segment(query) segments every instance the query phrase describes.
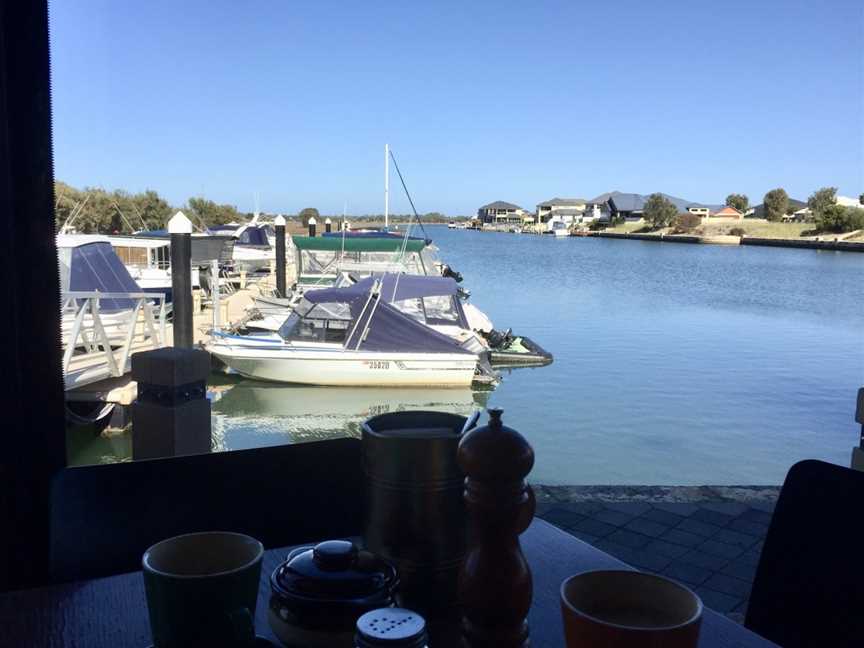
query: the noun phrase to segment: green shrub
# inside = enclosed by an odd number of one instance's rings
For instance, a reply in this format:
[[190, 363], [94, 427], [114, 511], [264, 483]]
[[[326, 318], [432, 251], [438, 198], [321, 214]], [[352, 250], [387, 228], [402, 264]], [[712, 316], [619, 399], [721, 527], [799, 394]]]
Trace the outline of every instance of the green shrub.
[[687, 212], [679, 214], [673, 219], [672, 224], [674, 233], [680, 233], [691, 232], [701, 225], [701, 219], [698, 215]]
[[864, 209], [833, 204], [824, 208], [815, 220], [816, 230], [822, 232], [842, 233], [864, 228]]
[[588, 225], [588, 229], [592, 231], [598, 231], [606, 229], [607, 225], [606, 223], [599, 220], [594, 220]]
[[744, 229], [739, 227], [736, 227], [729, 230], [729, 234], [733, 236], [743, 236], [745, 235], [745, 231]]

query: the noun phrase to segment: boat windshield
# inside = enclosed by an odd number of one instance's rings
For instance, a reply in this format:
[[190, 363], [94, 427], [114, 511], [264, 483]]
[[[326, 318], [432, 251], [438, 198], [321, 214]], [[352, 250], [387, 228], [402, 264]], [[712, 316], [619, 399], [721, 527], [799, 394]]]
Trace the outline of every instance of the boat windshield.
[[242, 232], [238, 238], [238, 243], [246, 245], [250, 245], [269, 246], [269, 242], [267, 238], [267, 234], [263, 227], [257, 227], [249, 226]]
[[392, 302], [393, 306], [421, 323], [432, 325], [461, 325], [460, 313], [452, 297], [448, 295], [436, 295], [419, 298], [404, 299]]
[[298, 305], [282, 325], [279, 330], [279, 334], [285, 341], [304, 342], [336, 343], [344, 344], [352, 321], [349, 305], [345, 303], [321, 303], [313, 304], [304, 299]]

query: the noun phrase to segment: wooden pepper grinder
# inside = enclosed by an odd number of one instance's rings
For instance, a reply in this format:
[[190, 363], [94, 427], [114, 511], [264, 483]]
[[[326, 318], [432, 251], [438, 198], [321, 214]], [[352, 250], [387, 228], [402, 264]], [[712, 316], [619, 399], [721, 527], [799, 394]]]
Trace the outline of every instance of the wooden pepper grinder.
[[471, 648], [523, 648], [530, 645], [527, 618], [532, 598], [532, 576], [519, 544], [519, 535], [527, 529], [534, 515], [535, 501], [533, 490], [524, 481], [534, 464], [534, 453], [529, 443], [516, 431], [503, 425], [501, 421], [502, 409], [489, 409], [489, 424], [472, 430], [464, 436], [458, 447], [458, 463], [466, 475], [464, 495], [469, 521], [470, 536], [467, 553], [461, 569], [459, 581], [463, 643]]

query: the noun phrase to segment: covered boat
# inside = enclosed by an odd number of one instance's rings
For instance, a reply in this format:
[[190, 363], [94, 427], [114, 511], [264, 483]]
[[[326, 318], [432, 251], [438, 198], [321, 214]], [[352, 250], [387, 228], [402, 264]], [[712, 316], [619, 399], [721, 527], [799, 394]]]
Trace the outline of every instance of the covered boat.
[[342, 273], [349, 273], [358, 276], [367, 276], [375, 272], [403, 272], [416, 275], [441, 275], [441, 264], [435, 258], [435, 249], [424, 240], [389, 237], [360, 237], [354, 236], [306, 237], [293, 237], [297, 258], [298, 288], [302, 290], [333, 286]]
[[447, 336], [421, 323], [390, 304], [382, 293], [382, 282], [377, 279], [369, 283], [342, 288], [321, 289], [306, 293], [276, 334], [255, 336], [240, 336], [214, 331], [207, 349], [231, 369], [245, 376], [265, 380], [304, 384], [355, 386], [408, 386], [412, 385], [465, 386], [473, 382], [479, 356]]

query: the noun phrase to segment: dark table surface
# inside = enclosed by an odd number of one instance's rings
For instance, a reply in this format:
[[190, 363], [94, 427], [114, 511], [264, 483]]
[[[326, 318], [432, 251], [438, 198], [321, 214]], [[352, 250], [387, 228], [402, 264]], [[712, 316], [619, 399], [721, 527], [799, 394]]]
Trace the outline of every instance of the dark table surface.
[[[0, 594], [0, 646], [29, 647], [53, 646], [99, 648], [143, 648], [151, 643], [143, 583], [140, 571], [106, 578]], [[560, 584], [568, 576], [585, 570], [628, 567], [618, 560], [547, 523], [538, 518], [522, 536], [522, 547], [533, 572], [534, 596], [529, 619], [532, 646], [539, 648], [564, 646], [559, 597]], [[705, 609], [699, 648], [766, 647], [774, 645], [723, 616]], [[256, 615], [256, 629], [259, 634], [275, 641], [266, 619], [270, 574], [285, 557], [289, 549], [275, 549], [265, 552]]]

